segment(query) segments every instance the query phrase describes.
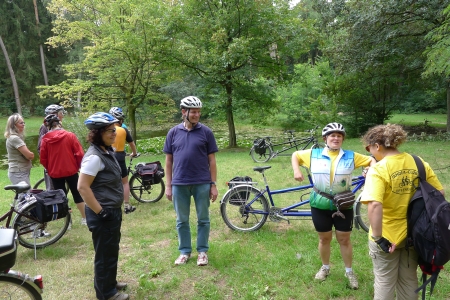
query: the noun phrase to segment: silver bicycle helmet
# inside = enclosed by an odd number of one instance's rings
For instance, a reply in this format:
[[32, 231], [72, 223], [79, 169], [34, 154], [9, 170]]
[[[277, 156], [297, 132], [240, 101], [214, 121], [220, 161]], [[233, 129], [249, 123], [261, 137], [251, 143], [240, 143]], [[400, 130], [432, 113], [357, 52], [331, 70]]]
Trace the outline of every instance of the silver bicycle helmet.
[[325, 126], [322, 131], [322, 137], [328, 136], [329, 134], [334, 133], [340, 133], [345, 136], [346, 133], [343, 125], [339, 123], [333, 122], [334, 123], [330, 123]]
[[55, 122], [58, 124], [60, 123], [60, 121], [57, 115], [53, 114], [50, 114], [46, 116], [44, 120], [45, 126], [49, 128], [49, 129], [52, 128]]
[[125, 117], [123, 112], [121, 108], [119, 107], [113, 107], [109, 110], [109, 114], [110, 114], [116, 118], [116, 119], [123, 120]]
[[59, 105], [53, 104], [51, 104], [45, 108], [45, 114], [47, 115], [52, 114], [56, 114], [60, 111], [65, 112], [64, 107]]
[[195, 108], [202, 108], [202, 103], [199, 98], [198, 98], [194, 96], [190, 96], [183, 98], [180, 102], [180, 108], [184, 109]]
[[103, 112], [98, 112], [88, 117], [84, 122], [84, 123], [88, 129], [92, 130], [93, 129], [99, 129], [110, 125], [116, 123], [120, 123], [118, 122], [120, 121], [110, 114]]

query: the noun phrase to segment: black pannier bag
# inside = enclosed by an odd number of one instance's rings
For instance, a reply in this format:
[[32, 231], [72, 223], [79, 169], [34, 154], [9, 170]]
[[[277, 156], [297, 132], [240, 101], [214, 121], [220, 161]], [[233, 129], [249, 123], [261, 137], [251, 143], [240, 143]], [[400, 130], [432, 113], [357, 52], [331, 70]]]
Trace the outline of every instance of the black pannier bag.
[[51, 190], [43, 191], [33, 195], [36, 199], [36, 207], [32, 211], [33, 215], [34, 215], [38, 218], [40, 222], [48, 222], [62, 218], [66, 217], [69, 212], [68, 200], [62, 188], [57, 190]]
[[163, 169], [161, 164], [159, 160], [154, 162], [146, 163], [140, 163], [135, 166], [137, 172], [141, 177], [144, 182], [145, 183], [156, 184], [160, 183], [162, 179], [165, 175], [164, 169]]
[[256, 139], [255, 138], [253, 145], [254, 145], [254, 149], [256, 153], [260, 155], [264, 155], [266, 151], [266, 144], [264, 139], [260, 138]]
[[[250, 191], [241, 191], [241, 192], [233, 194], [229, 201], [230, 204], [239, 206], [245, 204], [248, 200], [252, 200], [250, 198]], [[248, 176], [242, 176], [244, 177], [237, 176], [232, 179], [227, 183], [229, 188], [230, 189], [234, 187], [234, 186], [246, 184], [244, 185], [252, 185], [252, 178]]]

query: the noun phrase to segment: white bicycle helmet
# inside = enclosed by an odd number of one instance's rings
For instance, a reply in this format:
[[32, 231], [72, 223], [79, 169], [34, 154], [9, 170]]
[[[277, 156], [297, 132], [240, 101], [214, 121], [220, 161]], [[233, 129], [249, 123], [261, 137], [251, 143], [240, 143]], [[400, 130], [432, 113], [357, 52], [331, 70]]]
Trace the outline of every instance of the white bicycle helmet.
[[202, 108], [202, 103], [199, 98], [198, 98], [194, 96], [190, 96], [183, 98], [180, 102], [180, 108], [184, 109], [195, 108]]
[[325, 137], [332, 133], [340, 133], [345, 136], [346, 133], [343, 125], [339, 123], [333, 122], [334, 123], [330, 123], [325, 126], [322, 131], [322, 137]]
[[110, 114], [116, 118], [116, 119], [123, 120], [125, 117], [121, 108], [119, 107], [113, 107], [109, 110], [109, 114]]
[[59, 105], [53, 104], [51, 104], [45, 108], [45, 114], [47, 115], [52, 114], [56, 114], [60, 111], [65, 112], [64, 107]]
[[88, 129], [92, 130], [93, 129], [99, 129], [110, 125], [116, 123], [120, 123], [118, 122], [120, 121], [110, 114], [103, 112], [98, 112], [88, 117], [84, 122], [84, 123]]

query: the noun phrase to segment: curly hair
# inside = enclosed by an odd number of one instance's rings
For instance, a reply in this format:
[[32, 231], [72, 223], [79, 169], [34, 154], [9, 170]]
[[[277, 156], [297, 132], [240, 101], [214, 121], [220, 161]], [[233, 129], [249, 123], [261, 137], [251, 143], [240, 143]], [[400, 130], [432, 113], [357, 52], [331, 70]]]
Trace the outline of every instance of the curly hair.
[[402, 126], [395, 124], [389, 124], [384, 125], [378, 125], [369, 129], [366, 133], [362, 138], [362, 142], [366, 145], [372, 145], [377, 144], [381, 145], [386, 148], [398, 148], [402, 143], [406, 141], [407, 135], [406, 131], [403, 130]]
[[105, 130], [107, 126], [99, 129], [94, 129], [90, 130], [87, 136], [87, 142], [91, 143], [98, 146], [105, 146], [105, 145], [102, 138], [102, 134]]

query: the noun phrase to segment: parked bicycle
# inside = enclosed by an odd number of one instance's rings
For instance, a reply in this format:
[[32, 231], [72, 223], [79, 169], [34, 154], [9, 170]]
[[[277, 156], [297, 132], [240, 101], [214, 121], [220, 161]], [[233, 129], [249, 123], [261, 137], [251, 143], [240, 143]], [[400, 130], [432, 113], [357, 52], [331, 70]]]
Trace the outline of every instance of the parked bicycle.
[[36, 198], [27, 194], [19, 199], [19, 194], [27, 191], [31, 188], [27, 183], [22, 182], [15, 185], [8, 185], [3, 188], [6, 190], [13, 190], [15, 194], [14, 200], [10, 206], [10, 210], [0, 217], [0, 222], [7, 221], [4, 227], [16, 229], [18, 236], [18, 240], [21, 245], [27, 248], [34, 249], [46, 247], [58, 241], [65, 233], [71, 220], [70, 212], [65, 217], [47, 222], [41, 222], [33, 209], [36, 208], [37, 202]]
[[[275, 223], [283, 220], [289, 223], [290, 219], [301, 217], [311, 217], [311, 212], [310, 208], [302, 209], [298, 208], [309, 204], [309, 198], [310, 192], [313, 187], [312, 177], [309, 169], [303, 167], [308, 174], [309, 184], [290, 188], [275, 190], [270, 190], [266, 177], [264, 172], [272, 166], [253, 167], [253, 170], [262, 174], [266, 188], [260, 190], [255, 187], [256, 182], [248, 181], [239, 181], [229, 182], [233, 185], [225, 194], [222, 199], [220, 209], [222, 218], [228, 227], [234, 230], [247, 232], [248, 231], [255, 231], [261, 228], [268, 218]], [[277, 207], [273, 199], [273, 195], [295, 192], [298, 191], [302, 192], [299, 202], [293, 203], [283, 207]], [[365, 208], [359, 201], [360, 197], [358, 196], [354, 206], [354, 222], [357, 228], [361, 227], [368, 232], [368, 221], [367, 217], [363, 215]], [[352, 177], [352, 192], [356, 194], [364, 185], [366, 179], [362, 176]]]
[[41, 275], [37, 275], [33, 277], [18, 271], [9, 269], [15, 265], [17, 254], [17, 244], [18, 236], [16, 230], [9, 228], [1, 228], [0, 231], [0, 299], [40, 300], [42, 299], [41, 295], [43, 292], [43, 279]]
[[[301, 138], [296, 138], [294, 135], [294, 131], [290, 130], [285, 132], [288, 136], [286, 141], [278, 143], [273, 143], [270, 136], [256, 139], [249, 153], [254, 161], [259, 163], [266, 162], [282, 153], [295, 148], [295, 151], [299, 150], [303, 150], [307, 148], [315, 149], [319, 147], [318, 141], [315, 135], [318, 125], [312, 129], [308, 130], [309, 136]], [[274, 150], [274, 148], [279, 146], [283, 147], [279, 150]]]
[[[33, 189], [40, 190], [46, 190], [45, 182], [45, 178], [43, 177], [34, 184]], [[65, 183], [66, 191], [70, 191], [68, 183], [67, 182]]]
[[[140, 202], [145, 203], [153, 203], [159, 201], [163, 196], [165, 192], [165, 185], [162, 179], [164, 176], [164, 171], [159, 161], [150, 163], [140, 163], [136, 165], [134, 169], [132, 167], [133, 163], [132, 162], [134, 157], [130, 157], [130, 162], [128, 168], [128, 174], [132, 174], [129, 182], [130, 188], [130, 192], [134, 199]], [[147, 170], [144, 170], [146, 165], [148, 166]]]

